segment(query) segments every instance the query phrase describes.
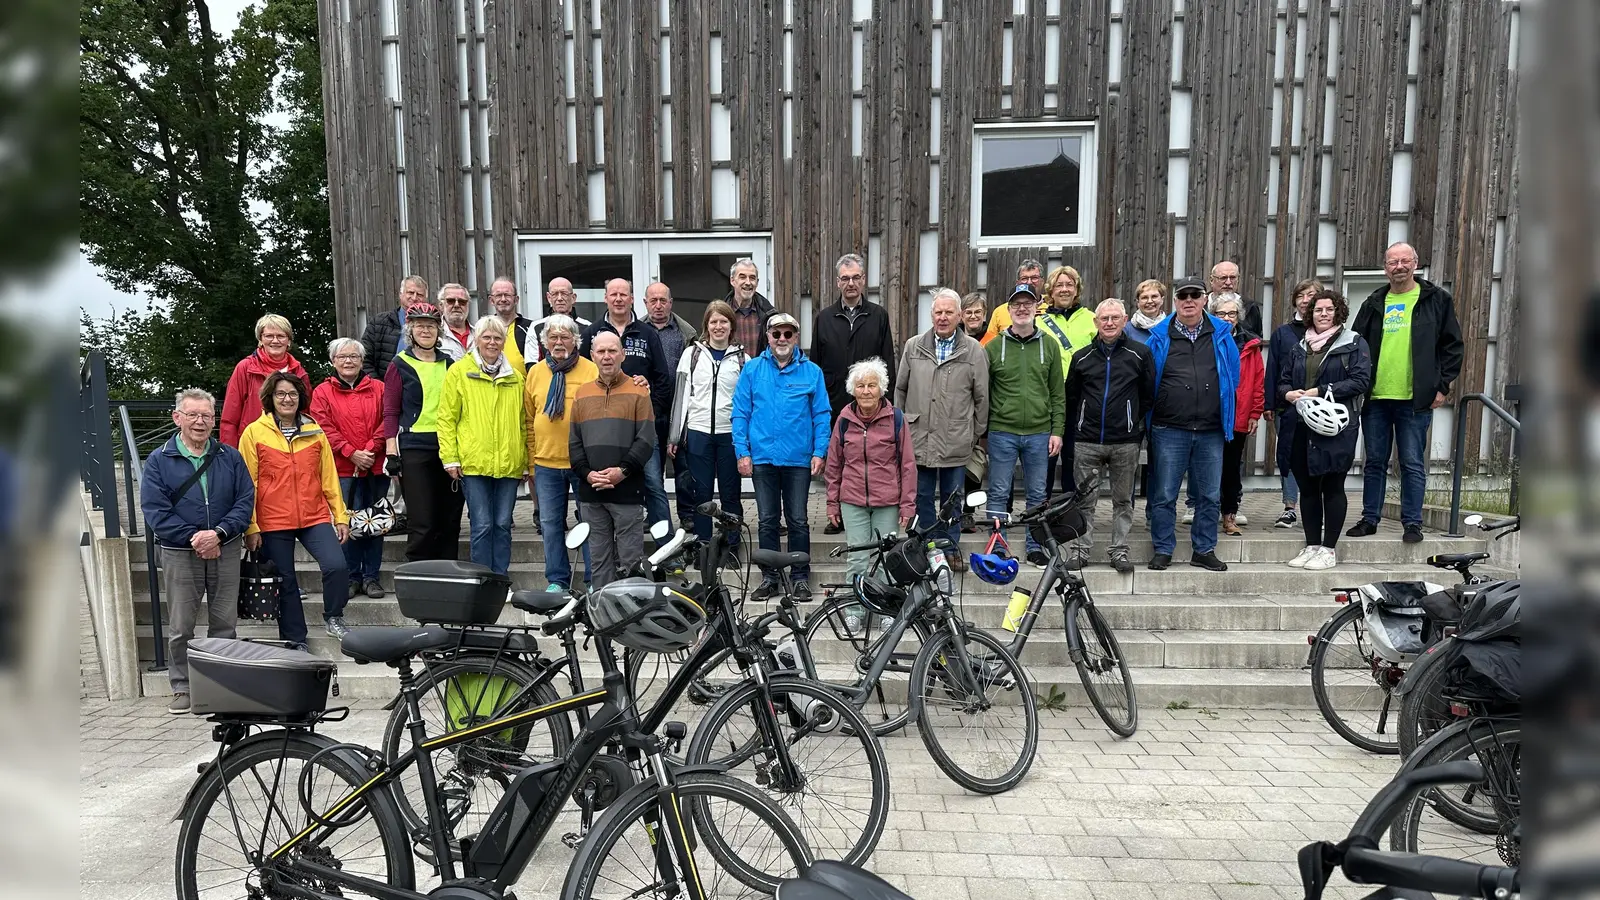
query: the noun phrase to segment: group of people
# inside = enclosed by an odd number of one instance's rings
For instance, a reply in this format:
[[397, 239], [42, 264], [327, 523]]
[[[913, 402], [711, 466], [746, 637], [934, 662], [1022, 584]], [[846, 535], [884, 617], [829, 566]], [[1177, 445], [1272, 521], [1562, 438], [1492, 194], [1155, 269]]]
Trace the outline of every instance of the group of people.
[[[1449, 293], [1415, 276], [1416, 252], [1400, 243], [1385, 252], [1389, 284], [1364, 301], [1351, 324], [1345, 298], [1311, 280], [1296, 286], [1294, 319], [1262, 338], [1260, 305], [1238, 295], [1238, 266], [1219, 262], [1208, 281], [1180, 278], [1171, 290], [1155, 279], [1139, 284], [1132, 311], [1116, 298], [1088, 307], [1078, 271], [1024, 260], [1005, 303], [990, 311], [982, 295], [935, 291], [929, 330], [896, 344], [887, 311], [867, 300], [865, 261], [848, 253], [834, 265], [838, 299], [815, 313], [809, 352], [800, 349], [801, 324], [761, 294], [753, 260], [735, 261], [726, 298], [709, 303], [698, 327], [673, 312], [671, 288], [658, 281], [645, 288], [645, 317], [636, 316], [632, 283], [618, 277], [605, 284], [605, 315], [592, 323], [578, 317], [572, 282], [558, 276], [547, 285], [547, 316], [524, 317], [514, 280], [496, 278], [488, 295], [495, 312], [470, 322], [468, 290], [452, 282], [430, 299], [421, 277], [403, 279], [396, 308], [372, 317], [359, 340], [339, 338], [327, 347], [332, 374], [314, 387], [292, 352], [293, 326], [274, 314], [256, 322], [257, 349], [234, 368], [217, 421], [214, 397], [198, 388], [179, 392], [173, 418], [178, 433], [147, 462], [141, 504], [162, 552], [176, 711], [187, 711], [186, 645], [206, 596], [213, 636], [232, 634], [242, 546], [275, 564], [282, 577], [279, 635], [293, 646], [308, 642], [293, 548], [302, 544], [320, 568], [324, 625], [338, 637], [352, 589], [380, 599], [381, 533], [351, 534], [352, 513], [385, 505], [396, 480], [405, 510], [406, 560], [458, 558], [462, 510], [470, 517], [470, 559], [501, 574], [510, 568], [512, 510], [524, 483], [536, 505], [549, 591], [568, 590], [575, 576], [564, 545], [571, 496], [591, 535], [583, 551], [586, 582], [604, 586], [643, 558], [645, 523], [671, 519], [663, 467], [673, 460], [679, 521], [710, 539], [712, 521], [694, 510], [710, 498], [742, 516], [742, 478], [753, 482], [761, 548], [809, 552], [808, 492], [818, 477], [826, 484], [827, 531], [856, 544], [919, 521], [932, 524], [944, 500], [961, 489], [974, 460], [985, 461], [990, 517], [1008, 509], [1019, 464], [1028, 507], [1059, 489], [1075, 491], [1090, 528], [1071, 545], [1069, 566], [1088, 565], [1099, 485], [1108, 480], [1113, 508], [1108, 562], [1121, 574], [1133, 571], [1128, 544], [1141, 448], [1148, 450], [1146, 504], [1156, 570], [1172, 565], [1181, 483], [1189, 481], [1191, 565], [1220, 572], [1217, 532], [1239, 533], [1244, 449], [1262, 420], [1277, 417], [1285, 509], [1278, 526], [1304, 525], [1306, 548], [1290, 565], [1329, 568], [1346, 513], [1343, 480], [1353, 461], [1358, 421], [1368, 443], [1362, 516], [1349, 535], [1373, 534], [1381, 517], [1389, 448], [1398, 439], [1402, 472], [1401, 515], [1407, 541], [1421, 539], [1422, 456], [1429, 409], [1444, 403], [1462, 362], [1461, 338]], [[794, 593], [809, 598], [807, 566], [790, 570]], [[768, 569], [754, 599], [773, 596], [781, 576]], [[1029, 535], [1026, 558], [1040, 567], [1048, 561]], [[864, 570], [867, 554], [853, 555], [851, 574]], [[959, 544], [960, 523], [947, 523], [948, 537]]]

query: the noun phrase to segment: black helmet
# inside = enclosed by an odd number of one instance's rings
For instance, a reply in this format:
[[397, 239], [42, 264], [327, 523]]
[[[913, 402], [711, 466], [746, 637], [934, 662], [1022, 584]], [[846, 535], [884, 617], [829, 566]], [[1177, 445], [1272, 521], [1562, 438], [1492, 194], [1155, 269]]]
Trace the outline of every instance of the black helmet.
[[690, 597], [672, 587], [641, 578], [624, 578], [591, 593], [587, 601], [588, 618], [595, 634], [640, 652], [669, 653], [687, 649], [695, 641], [706, 621], [704, 609]]

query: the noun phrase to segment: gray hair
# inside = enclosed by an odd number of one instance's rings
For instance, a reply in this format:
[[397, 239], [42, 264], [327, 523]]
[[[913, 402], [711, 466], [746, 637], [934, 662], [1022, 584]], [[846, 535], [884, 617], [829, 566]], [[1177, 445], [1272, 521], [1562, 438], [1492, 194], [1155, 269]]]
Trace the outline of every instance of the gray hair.
[[466, 289], [464, 285], [457, 283], [447, 283], [441, 286], [436, 296], [437, 301], [441, 306], [441, 311], [447, 291], [459, 290], [466, 293], [470, 303], [470, 292]]
[[427, 281], [419, 275], [412, 274], [404, 277], [400, 283], [401, 291], [408, 284], [414, 284], [421, 288], [425, 294], [429, 288]]
[[845, 383], [846, 391], [853, 395], [861, 379], [865, 376], [874, 376], [877, 380], [881, 391], [888, 391], [888, 372], [885, 363], [877, 357], [872, 357], [852, 364], [848, 370]]
[[736, 260], [731, 266], [729, 270], [729, 277], [732, 278], [741, 268], [748, 268], [754, 270], [759, 277], [759, 269], [754, 261], [751, 257], [744, 257]]
[[548, 337], [552, 331], [566, 332], [576, 338], [579, 334], [577, 323], [571, 317], [561, 314], [553, 314], [544, 320], [544, 327], [540, 337], [540, 343], [549, 348]]
[[176, 391], [174, 409], [180, 409], [185, 401], [192, 400], [208, 403], [215, 409], [216, 403], [214, 396], [201, 388], [191, 387]]
[[1233, 292], [1227, 292], [1213, 297], [1210, 302], [1208, 311], [1216, 315], [1223, 306], [1233, 306], [1238, 313], [1243, 314], [1243, 306], [1241, 296]]
[[480, 318], [473, 327], [470, 340], [474, 345], [478, 338], [486, 332], [495, 333], [503, 339], [507, 338], [507, 329], [504, 322], [496, 315], [490, 314]]
[[930, 310], [932, 304], [941, 299], [949, 299], [955, 302], [959, 313], [962, 305], [962, 299], [960, 294], [956, 291], [947, 287], [940, 287], [934, 291], [930, 303]]
[[366, 355], [366, 347], [358, 340], [346, 337], [338, 337], [328, 343], [328, 352], [330, 363], [342, 348], [343, 349], [348, 345], [353, 345], [364, 359]]
[[1023, 271], [1031, 269], [1037, 270], [1043, 275], [1045, 267], [1040, 261], [1030, 258], [1022, 260], [1017, 267], [1016, 274], [1019, 280]]
[[1126, 305], [1120, 298], [1106, 298], [1099, 303], [1095, 309], [1095, 315], [1097, 319], [1103, 310], [1109, 306], [1113, 306], [1124, 315], [1128, 314]]
[[865, 263], [862, 257], [853, 253], [847, 253], [838, 258], [835, 265], [835, 273], [836, 277], [841, 276], [843, 268], [850, 266], [858, 268], [864, 273], [866, 269]]

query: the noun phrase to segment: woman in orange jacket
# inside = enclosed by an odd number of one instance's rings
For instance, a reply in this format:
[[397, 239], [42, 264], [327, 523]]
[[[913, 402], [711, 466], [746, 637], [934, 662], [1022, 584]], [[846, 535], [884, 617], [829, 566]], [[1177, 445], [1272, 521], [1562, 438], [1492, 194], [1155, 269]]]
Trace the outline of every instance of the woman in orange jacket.
[[280, 590], [279, 636], [293, 647], [307, 650], [307, 629], [295, 571], [294, 546], [297, 540], [311, 553], [321, 570], [324, 618], [328, 634], [337, 638], [346, 632], [343, 616], [349, 589], [349, 572], [341, 546], [348, 538], [348, 513], [342, 498], [331, 446], [322, 428], [304, 412], [311, 402], [304, 380], [283, 371], [268, 375], [260, 392], [263, 414], [243, 430], [238, 447], [257, 490], [253, 519], [245, 537], [247, 550], [261, 550], [284, 577]]

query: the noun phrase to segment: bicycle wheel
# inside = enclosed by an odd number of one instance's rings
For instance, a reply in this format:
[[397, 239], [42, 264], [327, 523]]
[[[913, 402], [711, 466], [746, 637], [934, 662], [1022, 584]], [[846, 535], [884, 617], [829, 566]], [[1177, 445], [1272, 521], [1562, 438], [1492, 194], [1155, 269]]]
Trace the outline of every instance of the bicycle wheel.
[[1128, 737], [1136, 732], [1138, 721], [1138, 710], [1134, 684], [1125, 658], [1109, 624], [1087, 596], [1081, 596], [1070, 604], [1071, 614], [1066, 621], [1067, 639], [1073, 661], [1091, 703], [1108, 728], [1119, 736]]
[[[1520, 820], [1520, 778], [1521, 762], [1520, 723], [1475, 718], [1452, 725], [1418, 751], [1417, 767], [1470, 758], [1482, 764], [1486, 779], [1479, 785], [1451, 785], [1428, 789], [1412, 799], [1394, 821], [1389, 837], [1392, 850], [1455, 858], [1488, 865], [1520, 865], [1520, 843], [1513, 837]], [[1459, 813], [1470, 811], [1478, 821], [1464, 828]]]
[[[293, 884], [308, 890], [339, 894], [338, 886], [304, 874], [296, 865], [304, 861], [411, 890], [415, 877], [406, 830], [388, 792], [376, 791], [347, 807], [334, 820], [342, 826], [333, 830], [315, 825], [298, 798], [302, 777], [307, 781], [309, 804], [321, 815], [370, 778], [352, 750], [324, 752], [334, 741], [287, 733], [287, 741], [273, 733], [238, 746], [204, 774], [181, 824], [175, 866], [175, 882], [180, 900], [236, 900], [241, 897], [287, 896], [280, 887], [264, 887], [264, 877], [278, 885]], [[277, 861], [267, 863], [268, 871], [254, 862], [260, 847], [267, 854], [311, 827], [313, 831]]]
[[[572, 742], [571, 722], [563, 714], [487, 735], [432, 753], [439, 803], [448, 818], [450, 831], [457, 839], [477, 834], [519, 769], [561, 757]], [[560, 697], [548, 683], [541, 684], [524, 694], [523, 689], [536, 681], [537, 674], [522, 663], [504, 658], [467, 656], [444, 661], [431, 661], [417, 678], [416, 689], [426, 734], [434, 738], [499, 717], [557, 701]], [[408, 828], [414, 831], [428, 823], [417, 766], [411, 766], [394, 781], [393, 794]], [[401, 700], [391, 712], [384, 731], [382, 751], [391, 764], [411, 748], [405, 705]], [[425, 842], [418, 844], [418, 853], [431, 860], [431, 848]]]
[[574, 857], [562, 889], [562, 900], [612, 900], [616, 898], [660, 898], [693, 896], [678, 857], [671, 849], [676, 840], [673, 827], [662, 827], [662, 812], [674, 818], [691, 848], [691, 868], [708, 900], [727, 900], [772, 896], [779, 881], [800, 876], [813, 859], [797, 826], [761, 792], [742, 782], [722, 775], [698, 774], [679, 777], [673, 787], [679, 801], [675, 810], [664, 793], [640, 792], [627, 803], [614, 804], [604, 812]]
[[1329, 618], [1314, 638], [1309, 660], [1313, 694], [1323, 717], [1338, 734], [1350, 743], [1374, 753], [1391, 754], [1399, 752], [1392, 690], [1404, 671], [1380, 658], [1367, 636], [1363, 611], [1359, 603], [1353, 602]]
[[[629, 648], [624, 654], [624, 673], [642, 717], [650, 713], [661, 700], [666, 688], [688, 660], [692, 649], [671, 653], [643, 653]], [[692, 709], [708, 707], [728, 690], [731, 682], [742, 680], [743, 676], [734, 663], [731, 650], [722, 650], [711, 657], [681, 696], [676, 700], [664, 721], [681, 720], [686, 722], [698, 715]]]
[[[1435, 733], [1458, 720], [1450, 713], [1449, 703], [1442, 695], [1449, 666], [1429, 657], [1424, 657], [1412, 665], [1416, 681], [1400, 699], [1397, 732], [1398, 751], [1403, 759], [1408, 758]], [[1440, 645], [1434, 653], [1442, 653], [1448, 645]]]
[[[885, 636], [875, 616], [865, 615], [861, 634], [852, 634], [846, 626], [845, 608], [859, 605], [851, 596], [835, 596], [825, 601], [805, 621], [801, 636], [810, 650], [818, 670], [812, 674], [815, 680], [846, 693], [859, 691], [865, 682], [865, 673]], [[897, 645], [890, 665], [858, 706], [876, 734], [881, 737], [892, 735], [904, 727], [910, 719], [910, 706], [898, 689], [902, 675], [909, 675], [910, 667], [931, 630], [920, 618], [905, 632]], [[833, 668], [832, 677], [824, 677], [824, 668]]]
[[987, 794], [1005, 792], [1019, 783], [1034, 762], [1040, 729], [1032, 691], [1021, 666], [998, 640], [981, 630], [964, 628], [965, 646], [958, 649], [950, 632], [937, 634], [921, 648], [910, 679], [922, 740], [936, 764], [950, 779], [970, 791]]
[[[702, 718], [687, 751], [689, 765], [713, 763], [730, 767], [727, 774], [760, 787], [795, 820], [811, 849], [820, 857], [860, 865], [874, 851], [887, 819], [890, 778], [883, 748], [859, 712], [829, 687], [792, 676], [779, 676], [762, 685], [747, 682], [724, 695]], [[777, 757], [779, 742], [796, 771], [796, 778], [786, 778]], [[771, 709], [778, 733], [770, 734], [761, 726]]]

